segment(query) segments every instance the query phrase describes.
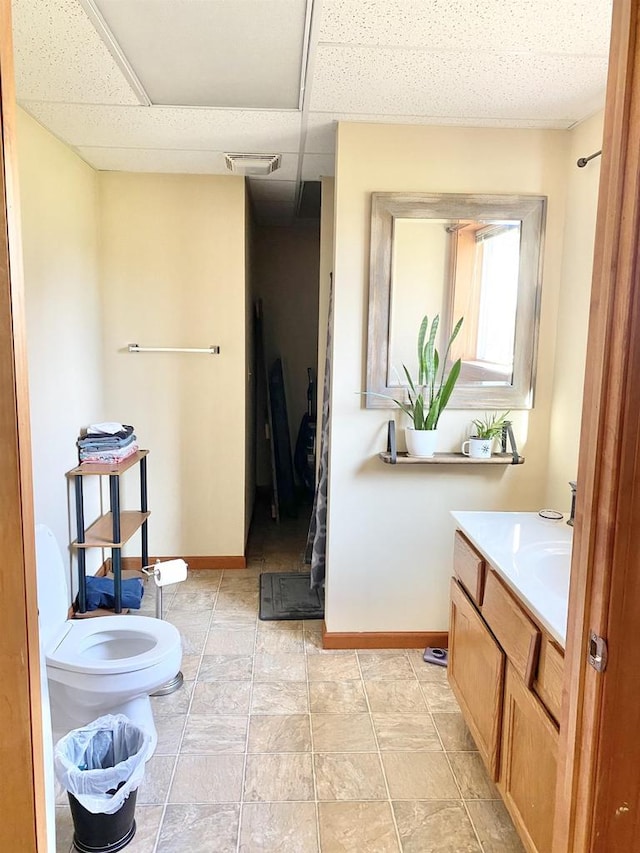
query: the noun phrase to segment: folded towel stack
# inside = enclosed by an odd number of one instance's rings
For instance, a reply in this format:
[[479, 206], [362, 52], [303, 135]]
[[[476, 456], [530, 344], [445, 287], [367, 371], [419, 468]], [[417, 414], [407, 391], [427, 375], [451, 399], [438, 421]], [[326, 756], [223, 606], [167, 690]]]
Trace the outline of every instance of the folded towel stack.
[[81, 434], [77, 441], [80, 462], [112, 464], [123, 461], [136, 452], [139, 448], [133, 427], [116, 422], [106, 422], [91, 425]]

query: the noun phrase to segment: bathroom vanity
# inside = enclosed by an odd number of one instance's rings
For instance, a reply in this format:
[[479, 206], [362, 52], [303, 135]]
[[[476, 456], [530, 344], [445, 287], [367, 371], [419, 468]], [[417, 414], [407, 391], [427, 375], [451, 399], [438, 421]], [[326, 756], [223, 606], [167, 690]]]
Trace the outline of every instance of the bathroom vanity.
[[451, 582], [451, 606], [448, 678], [479, 751], [509, 811], [526, 849], [532, 853], [550, 853], [552, 842], [560, 714], [562, 695], [572, 529], [563, 522], [544, 519], [533, 513], [455, 512], [454, 576]]

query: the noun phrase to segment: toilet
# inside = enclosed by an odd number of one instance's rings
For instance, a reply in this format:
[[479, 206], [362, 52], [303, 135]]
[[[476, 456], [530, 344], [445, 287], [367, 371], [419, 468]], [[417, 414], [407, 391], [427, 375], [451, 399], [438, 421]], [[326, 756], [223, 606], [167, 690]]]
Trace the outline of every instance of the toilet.
[[105, 714], [122, 713], [151, 733], [152, 742], [149, 754], [155, 749], [157, 737], [149, 695], [173, 678], [179, 670], [182, 656], [180, 634], [174, 625], [158, 619], [136, 615], [117, 615], [76, 620], [68, 620], [69, 601], [63, 561], [53, 533], [45, 525], [36, 525], [36, 554], [40, 639], [46, 662], [54, 742], [72, 729], [80, 727]]

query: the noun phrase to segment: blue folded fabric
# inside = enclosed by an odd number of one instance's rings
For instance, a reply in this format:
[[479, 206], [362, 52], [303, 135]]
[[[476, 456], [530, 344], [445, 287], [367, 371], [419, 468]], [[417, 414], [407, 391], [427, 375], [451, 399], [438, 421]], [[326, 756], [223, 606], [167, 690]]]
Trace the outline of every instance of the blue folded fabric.
[[[86, 607], [89, 612], [99, 608], [114, 609], [115, 603], [114, 578], [87, 576], [86, 581]], [[143, 581], [137, 577], [121, 581], [121, 603], [123, 608], [134, 609], [139, 609], [144, 592]]]

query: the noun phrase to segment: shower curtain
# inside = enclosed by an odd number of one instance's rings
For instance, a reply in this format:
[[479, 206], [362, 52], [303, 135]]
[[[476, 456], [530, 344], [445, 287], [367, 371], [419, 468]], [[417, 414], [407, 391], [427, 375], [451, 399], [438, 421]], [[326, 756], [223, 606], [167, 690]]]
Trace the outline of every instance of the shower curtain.
[[322, 419], [322, 426], [320, 438], [318, 481], [316, 487], [307, 543], [307, 550], [311, 548], [311, 559], [310, 584], [312, 589], [324, 588], [325, 574], [327, 503], [328, 463], [329, 419], [330, 415], [329, 406], [331, 365], [332, 355], [332, 317], [333, 313], [332, 274], [330, 280], [326, 355], [323, 388]]

